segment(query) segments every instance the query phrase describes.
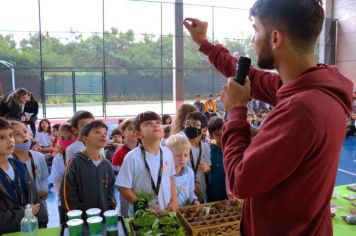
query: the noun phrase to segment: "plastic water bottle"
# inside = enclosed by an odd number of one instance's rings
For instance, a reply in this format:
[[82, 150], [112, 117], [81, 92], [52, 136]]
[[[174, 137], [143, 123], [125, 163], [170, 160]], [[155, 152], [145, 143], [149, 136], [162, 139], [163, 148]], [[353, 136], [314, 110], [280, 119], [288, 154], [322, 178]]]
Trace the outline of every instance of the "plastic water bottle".
[[25, 214], [21, 221], [21, 235], [26, 236], [37, 236], [38, 234], [38, 222], [37, 218], [33, 215], [32, 210], [30, 204], [26, 205]]

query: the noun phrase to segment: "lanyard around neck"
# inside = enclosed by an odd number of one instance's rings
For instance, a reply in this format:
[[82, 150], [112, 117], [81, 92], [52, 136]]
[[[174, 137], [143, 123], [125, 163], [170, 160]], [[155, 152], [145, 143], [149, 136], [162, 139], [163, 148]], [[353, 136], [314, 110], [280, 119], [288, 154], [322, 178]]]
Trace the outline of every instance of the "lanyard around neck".
[[[33, 154], [29, 151], [28, 153], [30, 158], [31, 164], [32, 173], [33, 177], [34, 183], [36, 183], [36, 170], [34, 162], [32, 155]], [[18, 160], [20, 159], [15, 155], [17, 154], [13, 153], [13, 157]]]
[[157, 199], [159, 194], [162, 177], [163, 169], [163, 155], [161, 147], [160, 150], [160, 163], [158, 175], [157, 186], [154, 183], [151, 171], [146, 159], [146, 154], [145, 150], [143, 146], [140, 147], [142, 155], [145, 165], [145, 167], [150, 177], [151, 182], [151, 186], [153, 190], [156, 195]]
[[200, 141], [199, 146], [199, 153], [197, 163], [195, 166], [193, 155], [192, 152], [192, 150], [190, 150], [190, 160], [192, 168], [194, 172], [194, 176], [196, 179], [196, 175], [198, 170], [199, 163], [200, 165], [202, 150], [202, 145]]

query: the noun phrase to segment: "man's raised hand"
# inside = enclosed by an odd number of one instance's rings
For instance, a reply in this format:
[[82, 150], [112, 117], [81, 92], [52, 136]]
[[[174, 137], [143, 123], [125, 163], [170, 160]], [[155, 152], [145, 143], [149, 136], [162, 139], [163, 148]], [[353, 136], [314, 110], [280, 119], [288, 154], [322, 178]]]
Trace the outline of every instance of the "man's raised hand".
[[206, 22], [200, 21], [199, 19], [193, 18], [185, 18], [183, 22], [183, 24], [185, 27], [189, 32], [191, 36], [193, 41], [199, 46], [201, 46], [203, 42], [203, 41], [207, 39], [207, 33], [208, 23]]

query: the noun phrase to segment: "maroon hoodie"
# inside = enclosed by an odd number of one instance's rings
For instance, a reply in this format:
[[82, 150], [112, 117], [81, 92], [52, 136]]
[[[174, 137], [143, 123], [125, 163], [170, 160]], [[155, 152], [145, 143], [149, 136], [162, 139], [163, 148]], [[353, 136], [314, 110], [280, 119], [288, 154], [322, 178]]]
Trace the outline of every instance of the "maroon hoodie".
[[[272, 104], [274, 108], [264, 122], [257, 136], [251, 140], [250, 133], [250, 127], [246, 120], [247, 107], [235, 107], [229, 110], [229, 120], [224, 124], [222, 141], [224, 153], [224, 165], [229, 187], [235, 196], [245, 200], [241, 229], [242, 235], [332, 235], [333, 231], [331, 222], [330, 201], [335, 181], [340, 150], [344, 140], [346, 130], [345, 126], [346, 116], [352, 109], [352, 82], [339, 73], [337, 68], [324, 65], [318, 65], [308, 70], [290, 83], [283, 85], [278, 74], [263, 71], [250, 67], [249, 78], [251, 82], [251, 96], [262, 101]], [[227, 77], [234, 76], [237, 60], [221, 45], [213, 45], [206, 40], [199, 50], [208, 55], [210, 61], [222, 73]]]

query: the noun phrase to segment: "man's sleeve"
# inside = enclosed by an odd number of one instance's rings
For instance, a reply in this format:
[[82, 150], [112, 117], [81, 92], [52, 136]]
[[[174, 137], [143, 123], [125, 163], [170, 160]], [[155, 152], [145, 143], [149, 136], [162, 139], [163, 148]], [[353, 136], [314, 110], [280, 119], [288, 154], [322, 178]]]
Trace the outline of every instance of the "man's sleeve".
[[[248, 75], [251, 82], [251, 97], [265, 102], [274, 106], [277, 104], [277, 99], [276, 94], [278, 90], [282, 85], [282, 81], [277, 73], [267, 72], [269, 71], [258, 70], [252, 66], [251, 67]], [[203, 53], [208, 56], [209, 62], [222, 74], [226, 77], [234, 77], [236, 73], [236, 64], [238, 59], [231, 54], [226, 48], [219, 44], [215, 45], [206, 40], [199, 49]]]
[[231, 54], [226, 48], [219, 44], [215, 45], [206, 40], [203, 43], [199, 49], [202, 53], [208, 56], [209, 62], [221, 73], [226, 77], [231, 77], [235, 76], [237, 58], [231, 55]]
[[246, 122], [246, 116], [247, 108], [243, 107], [236, 107], [230, 110], [230, 120], [224, 124], [223, 131], [222, 141], [224, 153], [224, 166], [226, 174], [228, 180], [227, 184], [232, 193], [239, 198], [250, 198], [265, 193], [289, 176], [312, 151], [317, 142], [317, 137], [315, 127], [301, 109], [293, 109], [291, 104], [290, 106], [279, 110], [277, 114], [269, 117], [260, 130], [257, 136], [251, 141], [250, 125]]

